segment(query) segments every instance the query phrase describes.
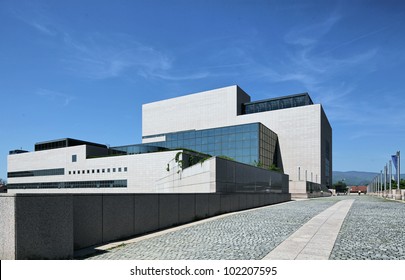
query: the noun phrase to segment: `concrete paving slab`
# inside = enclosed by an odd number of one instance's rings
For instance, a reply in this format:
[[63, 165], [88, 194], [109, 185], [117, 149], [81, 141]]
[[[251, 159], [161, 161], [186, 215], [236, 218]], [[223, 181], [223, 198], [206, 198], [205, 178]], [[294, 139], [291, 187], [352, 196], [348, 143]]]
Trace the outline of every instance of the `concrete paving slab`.
[[343, 222], [355, 199], [351, 199], [338, 202], [311, 219], [262, 259], [268, 260], [273, 259], [284, 260], [288, 259], [289, 260], [299, 259], [312, 260], [329, 259], [329, 257]]

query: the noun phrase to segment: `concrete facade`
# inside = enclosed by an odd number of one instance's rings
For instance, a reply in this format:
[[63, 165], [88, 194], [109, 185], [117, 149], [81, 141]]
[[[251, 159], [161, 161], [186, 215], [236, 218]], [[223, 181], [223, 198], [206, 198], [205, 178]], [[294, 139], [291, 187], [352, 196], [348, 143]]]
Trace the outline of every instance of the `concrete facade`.
[[288, 176], [282, 173], [255, 167], [253, 166], [217, 157], [213, 157], [201, 163], [194, 165], [183, 170], [179, 170], [176, 166], [172, 166], [166, 176], [156, 182], [156, 186], [155, 191], [159, 193], [208, 193], [216, 192], [223, 193], [246, 192], [266, 192], [289, 193], [289, 187]]
[[71, 196], [61, 195], [50, 195], [44, 194], [39, 196], [35, 195], [12, 195], [2, 194], [0, 198], [1, 230], [6, 232], [0, 236], [0, 259], [69, 259], [73, 257], [73, 200]]
[[1, 248], [0, 253], [0, 260], [11, 259], [15, 259], [16, 255], [15, 241], [16, 237], [16, 226], [15, 219], [16, 221], [15, 208], [15, 197], [11, 196], [12, 197], [2, 196], [0, 202], [1, 200], [0, 209], [0, 238], [0, 244]]
[[[173, 160], [179, 151], [173, 151], [154, 153], [105, 157], [87, 157], [89, 149], [95, 148], [85, 145], [71, 147], [11, 155], [8, 156], [8, 172], [15, 172], [29, 170], [38, 170], [60, 168], [65, 168], [64, 175], [43, 176], [8, 178], [8, 184], [13, 184], [57, 182], [73, 182], [113, 180], [127, 180], [128, 187], [124, 188], [88, 188], [62, 189], [62, 192], [96, 193], [113, 192], [117, 193], [124, 192], [135, 192], [139, 193], [146, 192], [154, 192], [155, 182], [161, 178], [167, 175], [166, 165]], [[60, 193], [61, 189], [35, 189], [17, 190], [9, 189], [9, 192], [15, 192]], [[76, 155], [76, 162], [72, 162], [72, 155]]]
[[161, 140], [161, 134], [180, 131], [205, 129], [258, 122], [263, 124], [278, 135], [282, 165], [284, 172], [290, 176], [290, 180], [297, 181], [305, 180], [327, 186], [331, 184], [332, 172], [332, 129], [321, 105], [317, 104], [244, 115], [240, 111], [243, 104], [250, 101], [250, 97], [236, 85], [218, 89], [155, 102], [143, 105], [143, 116], [142, 120], [143, 134], [143, 143], [151, 143], [159, 140], [151, 136], [156, 135]]
[[[179, 159], [184, 157], [182, 151], [174, 151], [109, 157], [91, 158], [86, 157], [88, 145], [77, 146], [9, 156], [9, 171], [14, 172], [30, 169], [65, 168], [65, 175], [22, 177], [9, 179], [9, 184], [31, 184], [49, 182], [67, 182], [105, 180], [127, 180], [127, 187], [87, 188], [58, 188], [54, 189], [44, 188], [10, 189], [9, 192], [26, 193], [119, 193], [183, 193], [246, 192], [281, 192], [288, 193], [288, 176], [278, 172], [267, 170], [225, 159], [214, 157], [186, 168], [182, 168], [175, 160], [176, 156], [180, 153]], [[77, 156], [75, 163], [71, 160], [73, 155]], [[49, 160], [42, 160], [42, 156], [47, 156]]]
[[[288, 175], [291, 182], [305, 182], [292, 184], [297, 194], [307, 193], [306, 182], [321, 185], [326, 191], [332, 180], [332, 130], [321, 104], [312, 104], [311, 100], [303, 105], [279, 108], [274, 110], [258, 112], [252, 111], [247, 113], [244, 107], [257, 104], [250, 101], [250, 96], [237, 86], [231, 86], [142, 105], [143, 144], [154, 143], [165, 140], [165, 133], [170, 133], [228, 127], [247, 124], [256, 124], [272, 132], [272, 144], [267, 140], [256, 141], [256, 146], [249, 147], [247, 137], [234, 142], [241, 145], [238, 149], [219, 142], [231, 137], [226, 133], [215, 139], [215, 144], [208, 142], [205, 146], [224, 146], [220, 152], [229, 150], [243, 152], [241, 161], [252, 164], [257, 160], [260, 153], [268, 152], [266, 168], [274, 161], [282, 172]], [[103, 145], [70, 139], [67, 141], [61, 140], [39, 143], [47, 149], [33, 152], [12, 154], [8, 156], [9, 191], [14, 192], [58, 193], [62, 192], [75, 193], [109, 193], [134, 192], [138, 193], [171, 192], [182, 193], [229, 192], [237, 180], [240, 189], [258, 185], [251, 182], [260, 177], [259, 173], [268, 174], [263, 170], [246, 168], [239, 166], [237, 171], [230, 169], [217, 170], [217, 160], [212, 160], [186, 168], [181, 168], [175, 158], [186, 147], [175, 147], [168, 151], [165, 147], [152, 146], [163, 150], [133, 154], [127, 151], [110, 149]], [[265, 184], [285, 185], [281, 175], [274, 172]], [[59, 142], [68, 143], [80, 143], [80, 145], [55, 148], [51, 145]], [[238, 132], [237, 134], [259, 137], [267, 134], [260, 130], [254, 135], [250, 129], [247, 133]], [[236, 179], [232, 182], [227, 178], [220, 178], [221, 174], [232, 174]], [[262, 157], [258, 163], [263, 165]], [[244, 154], [252, 152], [252, 156]], [[185, 143], [180, 139], [178, 143]]]

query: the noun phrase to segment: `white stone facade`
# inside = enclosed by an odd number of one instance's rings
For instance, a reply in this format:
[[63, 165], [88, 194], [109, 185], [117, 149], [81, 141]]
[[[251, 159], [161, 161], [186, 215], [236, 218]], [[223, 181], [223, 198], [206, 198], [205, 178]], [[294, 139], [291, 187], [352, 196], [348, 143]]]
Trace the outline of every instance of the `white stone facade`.
[[[311, 105], [243, 115], [241, 112], [242, 104], [250, 101], [250, 97], [237, 86], [231, 86], [218, 89], [155, 102], [143, 105], [143, 117], [142, 122], [144, 143], [160, 141], [156, 138], [145, 138], [145, 137], [167, 133], [189, 130], [196, 130], [243, 124], [258, 122], [262, 123], [278, 135], [281, 156], [284, 173], [288, 174], [291, 180], [295, 181], [299, 179], [309, 181], [327, 186], [331, 184], [332, 176], [332, 129], [320, 103]], [[329, 150], [329, 163], [327, 169], [325, 160], [327, 146]], [[300, 177], [297, 171], [300, 170]]]
[[[198, 130], [253, 123], [261, 123], [276, 133], [278, 137], [281, 165], [285, 174], [289, 175], [289, 181], [307, 181], [326, 186], [330, 185], [332, 180], [332, 129], [320, 104], [310, 105], [243, 115], [242, 104], [250, 102], [250, 96], [237, 86], [222, 88], [146, 104], [142, 111], [143, 143], [151, 143], [165, 140], [165, 134], [179, 131]], [[129, 155], [107, 156], [109, 150], [92, 144], [8, 155], [8, 173], [60, 169], [64, 168], [64, 175], [56, 175], [17, 177], [9, 176], [8, 181], [9, 185], [61, 182], [94, 182], [114, 180], [127, 180], [127, 187], [85, 188], [9, 189], [9, 192], [65, 192], [69, 193], [84, 192], [92, 193], [111, 192], [151, 193], [164, 192], [216, 192], [216, 187], [213, 176], [217, 176], [214, 161], [210, 160], [203, 164], [191, 167], [179, 173], [173, 172], [175, 167], [174, 160], [179, 150]], [[305, 189], [300, 188], [294, 192], [305, 193]], [[306, 186], [305, 182], [293, 186]], [[183, 181], [179, 181], [180, 174], [184, 176]]]
[[[14, 172], [32, 170], [39, 170], [61, 168], [65, 169], [65, 175], [40, 176], [36, 176], [12, 178], [8, 178], [8, 184], [40, 183], [53, 182], [75, 182], [94, 181], [117, 180], [127, 180], [127, 188], [101, 188], [49, 189], [35, 189], [17, 190], [9, 189], [8, 192], [45, 192], [49, 193], [54, 192], [106, 192], [122, 192], [155, 193], [155, 182], [161, 178], [167, 175], [166, 167], [169, 162], [173, 161], [178, 151], [173, 151], [106, 157], [86, 158], [88, 146], [82, 145], [78, 146], [11, 155], [8, 156], [8, 172]], [[77, 161], [72, 163], [72, 155], [76, 155]]]

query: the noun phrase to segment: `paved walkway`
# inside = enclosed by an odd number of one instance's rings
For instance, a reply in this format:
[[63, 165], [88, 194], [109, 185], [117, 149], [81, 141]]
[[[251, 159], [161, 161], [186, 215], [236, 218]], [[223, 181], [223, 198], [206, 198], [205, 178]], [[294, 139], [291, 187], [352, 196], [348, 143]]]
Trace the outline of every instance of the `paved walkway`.
[[128, 259], [182, 259], [212, 259], [246, 260], [273, 259], [397, 259], [405, 260], [405, 204], [369, 196], [354, 196], [342, 196], [289, 202], [220, 216], [122, 242], [110, 244], [97, 248], [99, 253], [86, 259], [109, 259], [113, 260]]
[[294, 233], [267, 255], [263, 259], [282, 260], [293, 260], [297, 259], [306, 260], [328, 260], [331, 253], [342, 224], [348, 212], [354, 201], [354, 200], [346, 200], [338, 202], [313, 218]]

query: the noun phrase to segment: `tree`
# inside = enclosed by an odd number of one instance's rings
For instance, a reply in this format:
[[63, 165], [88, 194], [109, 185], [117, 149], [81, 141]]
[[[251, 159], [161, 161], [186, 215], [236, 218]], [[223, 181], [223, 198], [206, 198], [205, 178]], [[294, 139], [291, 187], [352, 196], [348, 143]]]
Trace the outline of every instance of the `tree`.
[[[401, 189], [405, 189], [405, 180], [403, 179], [401, 179], [400, 182], [400, 187]], [[393, 189], [397, 189], [397, 182], [394, 180], [390, 181], [392, 182], [392, 187]]]
[[338, 181], [337, 183], [333, 184], [333, 187], [336, 191], [336, 193], [346, 193], [347, 191], [347, 187], [346, 183], [342, 181]]
[[0, 192], [6, 192], [6, 188], [7, 182], [4, 180], [0, 178]]

